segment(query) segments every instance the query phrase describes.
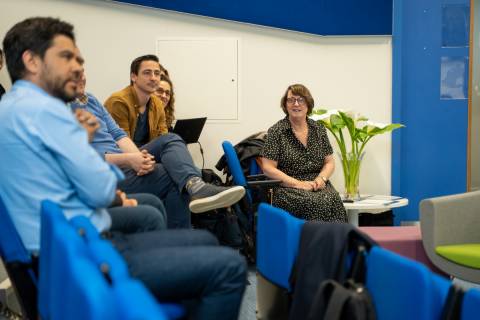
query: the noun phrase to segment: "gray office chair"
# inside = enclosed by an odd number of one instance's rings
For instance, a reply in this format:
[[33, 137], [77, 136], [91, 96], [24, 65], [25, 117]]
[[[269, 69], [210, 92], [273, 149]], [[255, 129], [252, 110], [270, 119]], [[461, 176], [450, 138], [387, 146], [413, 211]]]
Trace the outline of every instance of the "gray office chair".
[[480, 191], [465, 193], [439, 197], [422, 200], [420, 204], [420, 216], [423, 245], [428, 256], [434, 265], [451, 276], [475, 283], [480, 283]]

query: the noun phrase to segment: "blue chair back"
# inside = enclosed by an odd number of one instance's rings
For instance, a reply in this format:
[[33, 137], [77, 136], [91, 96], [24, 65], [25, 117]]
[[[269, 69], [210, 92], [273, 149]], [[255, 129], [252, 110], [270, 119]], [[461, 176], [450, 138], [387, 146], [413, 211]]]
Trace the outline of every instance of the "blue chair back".
[[24, 314], [30, 319], [37, 319], [37, 277], [33, 265], [32, 257], [25, 247], [20, 237], [2, 199], [0, 197], [0, 256], [4, 263], [12, 283], [18, 295]]
[[247, 186], [247, 181], [245, 177], [239, 160], [236, 152], [232, 144], [228, 141], [223, 141], [222, 145], [227, 162], [227, 164], [233, 179], [233, 182], [237, 185], [242, 186], [246, 188]]
[[88, 245], [89, 252], [91, 255], [92, 262], [94, 262], [99, 269], [106, 273], [106, 276], [110, 278], [113, 283], [116, 283], [125, 280], [125, 281], [130, 280], [130, 277], [127, 265], [125, 261], [114, 247], [109, 242], [101, 240], [102, 241], [97, 241], [89, 242]]
[[252, 158], [250, 164], [249, 175], [256, 175], [261, 174], [263, 173], [261, 169], [257, 163], [255, 158]]
[[479, 318], [480, 306], [480, 289], [472, 288], [466, 292], [463, 298], [463, 302], [462, 306], [461, 317], [462, 320], [473, 320]]
[[[78, 319], [89, 314], [91, 308], [100, 314], [108, 303], [108, 286], [103, 286], [101, 273], [91, 261], [89, 256], [87, 247], [85, 242], [66, 219], [60, 207], [51, 201], [43, 201], [42, 205], [40, 269], [40, 292], [39, 309], [46, 310], [49, 319]], [[85, 305], [89, 301], [88, 294], [94, 288], [98, 301], [102, 301], [97, 305]]]
[[[46, 283], [45, 298], [41, 301], [49, 304], [43, 308], [48, 311], [48, 319], [70, 319], [74, 320], [87, 319], [95, 320], [106, 319], [133, 320], [174, 319], [184, 316], [185, 310], [178, 305], [168, 304], [163, 308], [140, 282], [131, 278], [125, 261], [110, 243], [102, 239], [97, 231], [88, 218], [81, 216], [76, 216], [68, 222], [57, 204], [45, 200], [42, 204], [42, 249], [41, 257], [45, 259], [42, 265], [50, 269], [42, 269], [40, 278], [50, 280]], [[48, 229], [50, 234], [45, 234]], [[51, 251], [46, 252], [46, 248]]]
[[290, 289], [289, 278], [295, 260], [298, 253], [301, 231], [305, 221], [297, 218], [283, 210], [264, 203], [261, 203], [258, 210], [257, 241], [257, 268], [261, 275], [273, 283], [286, 289]]
[[39, 290], [38, 308], [43, 317], [47, 319], [51, 317], [50, 312], [50, 308], [54, 300], [54, 292], [52, 285], [52, 279], [56, 276], [52, 274], [52, 265], [51, 261], [56, 253], [51, 247], [53, 240], [53, 227], [56, 216], [63, 216], [63, 213], [59, 207], [53, 202], [46, 200], [41, 203], [41, 219], [40, 242], [39, 276], [38, 283], [39, 281]]
[[[121, 315], [118, 311], [118, 306], [116, 305], [112, 290], [110, 286], [96, 264], [87, 257], [75, 255], [75, 252], [68, 252], [66, 256], [66, 267], [70, 270], [64, 274], [63, 282], [68, 281], [68, 285], [64, 285], [64, 290], [62, 302], [63, 307], [58, 307], [54, 309], [52, 320], [59, 319], [68, 319], [75, 320], [88, 319], [92, 320], [113, 319], [121, 319]], [[55, 310], [61, 311], [57, 314]]]
[[83, 237], [85, 241], [90, 242], [97, 241], [101, 240], [100, 234], [90, 221], [86, 216], [76, 216], [72, 218], [71, 218], [69, 222], [76, 230], [79, 235]]
[[381, 320], [419, 319], [439, 319], [442, 313], [442, 309], [447, 297], [451, 282], [434, 274], [430, 271], [422, 264], [399, 255], [379, 247], [372, 247], [367, 257], [367, 265], [366, 286], [372, 297], [377, 314], [377, 318]]

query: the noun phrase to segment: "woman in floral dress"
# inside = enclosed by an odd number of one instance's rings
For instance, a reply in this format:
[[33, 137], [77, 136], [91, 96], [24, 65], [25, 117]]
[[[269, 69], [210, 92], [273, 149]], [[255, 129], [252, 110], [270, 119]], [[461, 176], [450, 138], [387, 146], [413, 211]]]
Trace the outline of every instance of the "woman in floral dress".
[[330, 222], [347, 222], [347, 216], [341, 198], [329, 180], [334, 171], [335, 165], [332, 148], [329, 142], [325, 127], [308, 118], [314, 106], [314, 100], [307, 88], [300, 84], [295, 84], [288, 87], [281, 101], [281, 108], [287, 116], [269, 128], [262, 155], [262, 167], [266, 175], [271, 178], [281, 180], [282, 184], [273, 191], [273, 205], [283, 209], [302, 219]]

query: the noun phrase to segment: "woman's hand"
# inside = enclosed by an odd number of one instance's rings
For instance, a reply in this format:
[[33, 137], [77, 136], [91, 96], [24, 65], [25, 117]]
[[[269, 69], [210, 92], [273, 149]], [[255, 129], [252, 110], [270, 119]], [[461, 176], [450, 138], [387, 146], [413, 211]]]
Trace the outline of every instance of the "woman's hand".
[[294, 186], [294, 188], [310, 191], [313, 191], [315, 186], [315, 182], [313, 181], [298, 181]]
[[325, 188], [326, 184], [324, 180], [320, 177], [317, 177], [314, 181], [314, 185], [315, 183], [313, 190], [316, 191], [320, 190], [324, 188]]

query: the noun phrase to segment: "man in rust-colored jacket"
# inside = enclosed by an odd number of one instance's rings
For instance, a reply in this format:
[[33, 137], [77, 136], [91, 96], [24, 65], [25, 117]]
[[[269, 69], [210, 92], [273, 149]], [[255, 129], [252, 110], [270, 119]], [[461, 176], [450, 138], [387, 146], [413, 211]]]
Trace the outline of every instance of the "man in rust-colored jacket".
[[[195, 166], [184, 141], [176, 134], [168, 133], [165, 120], [165, 116], [161, 100], [153, 94], [160, 82], [161, 68], [157, 57], [153, 55], [146, 55], [135, 59], [131, 65], [131, 85], [124, 89], [114, 94], [105, 102], [105, 106], [121, 129], [125, 131], [128, 137], [124, 136], [118, 139], [113, 139], [110, 133], [117, 130], [114, 125], [105, 126], [105, 136], [110, 138], [92, 142], [109, 143], [112, 154], [107, 152], [104, 156], [108, 162], [118, 165], [124, 173], [126, 178], [121, 184], [122, 190], [129, 193], [145, 192], [154, 194], [165, 201], [169, 218], [168, 225], [174, 227], [188, 227], [190, 223], [188, 208], [191, 212], [198, 213], [222, 207], [230, 206], [240, 200], [245, 194], [244, 188], [238, 186], [227, 188], [205, 183], [202, 179], [200, 170]], [[100, 112], [103, 107], [92, 103], [89, 110], [94, 113], [99, 111], [96, 115], [101, 118], [109, 118]], [[171, 218], [175, 216], [180, 223], [174, 223]], [[79, 92], [79, 96], [84, 96], [86, 92]]]
[[168, 133], [163, 103], [159, 98], [152, 94], [158, 86], [161, 73], [162, 73], [157, 57], [152, 55], [148, 55], [137, 58], [133, 61], [131, 67], [131, 84], [120, 91], [113, 93], [106, 101], [104, 105], [117, 123], [135, 143], [139, 147], [151, 141], [161, 135]]

